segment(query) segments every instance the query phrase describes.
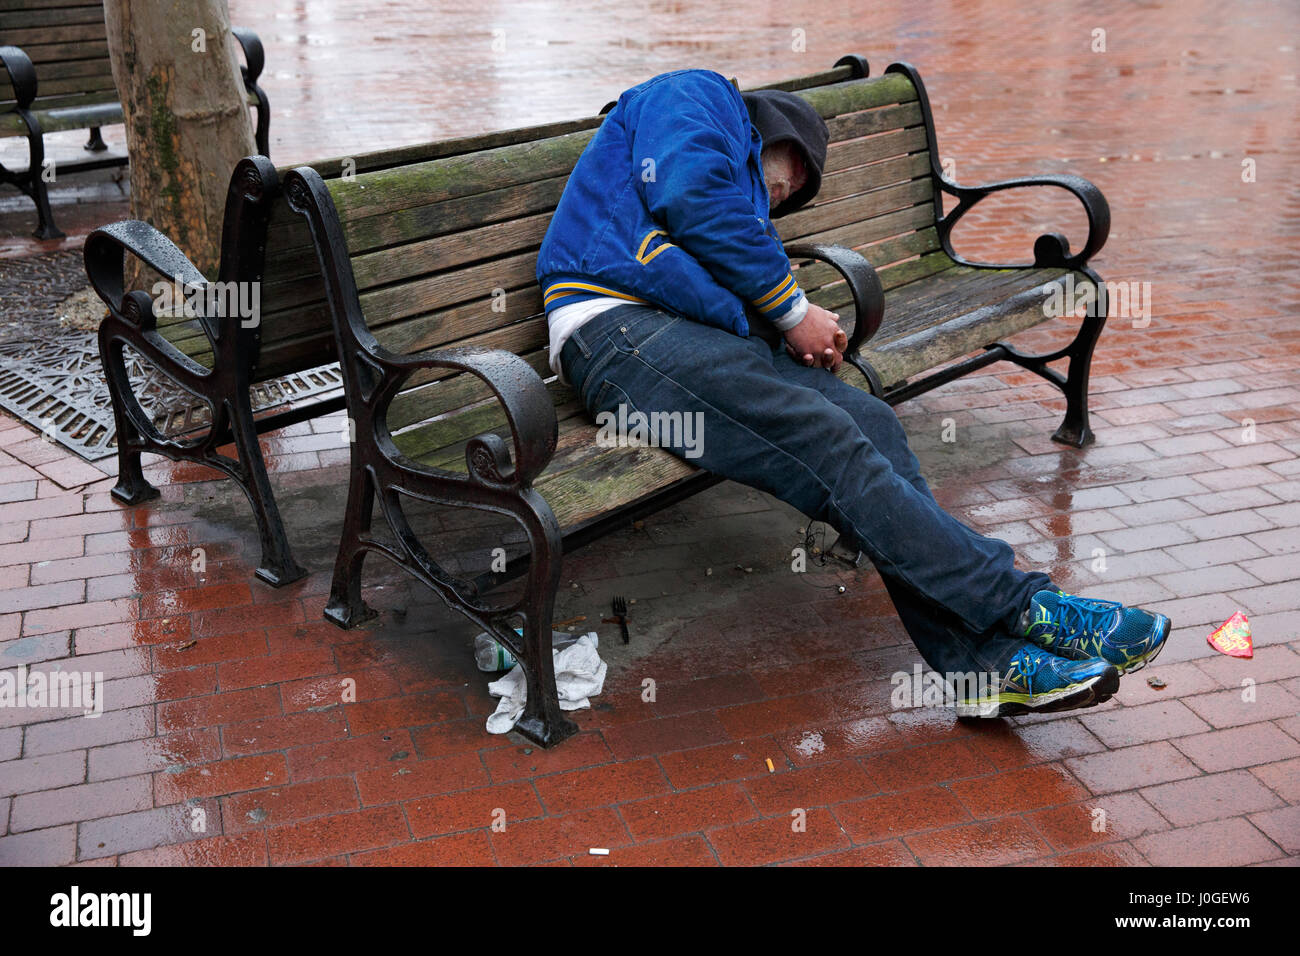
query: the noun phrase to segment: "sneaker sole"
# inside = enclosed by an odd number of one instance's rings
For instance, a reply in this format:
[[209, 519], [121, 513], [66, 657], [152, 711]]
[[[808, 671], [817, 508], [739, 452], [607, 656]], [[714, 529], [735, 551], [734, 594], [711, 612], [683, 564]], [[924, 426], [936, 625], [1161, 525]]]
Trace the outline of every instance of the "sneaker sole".
[[1120, 673], [1112, 664], [1106, 671], [1087, 681], [1069, 686], [1047, 695], [1036, 695], [1032, 701], [1010, 701], [994, 700], [956, 704], [956, 710], [958, 718], [988, 718], [1012, 716], [1024, 714], [1056, 712], [1094, 706], [1107, 700], [1118, 690]]

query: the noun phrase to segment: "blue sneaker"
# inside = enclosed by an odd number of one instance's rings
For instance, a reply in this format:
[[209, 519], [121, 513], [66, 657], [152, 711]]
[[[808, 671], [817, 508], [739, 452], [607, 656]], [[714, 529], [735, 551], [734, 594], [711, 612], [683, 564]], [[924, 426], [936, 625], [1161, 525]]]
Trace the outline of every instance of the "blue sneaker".
[[1113, 664], [1121, 674], [1139, 670], [1160, 653], [1170, 632], [1171, 622], [1167, 616], [1135, 608], [1125, 608], [1122, 604], [1068, 595], [1063, 592], [1043, 590], [1035, 593], [1021, 619], [1024, 636], [1059, 655], [1074, 660], [1098, 658]]
[[1098, 659], [1071, 661], [1033, 644], [1027, 644], [1013, 656], [1000, 678], [998, 687], [980, 691], [979, 696], [966, 698], [955, 703], [958, 717], [998, 717], [1030, 713], [1053, 712], [1091, 706], [1109, 699], [1118, 689], [1120, 674], [1113, 665]]

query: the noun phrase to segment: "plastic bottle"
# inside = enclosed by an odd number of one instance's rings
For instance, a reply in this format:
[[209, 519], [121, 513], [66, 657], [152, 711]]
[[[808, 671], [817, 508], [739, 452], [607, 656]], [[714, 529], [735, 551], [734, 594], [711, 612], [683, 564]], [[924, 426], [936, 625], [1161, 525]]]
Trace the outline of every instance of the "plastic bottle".
[[[486, 672], [502, 671], [512, 669], [518, 663], [512, 653], [484, 631], [475, 636], [474, 645], [475, 660], [479, 669]], [[575, 643], [583, 634], [552, 631], [553, 650], [561, 650]], [[516, 627], [514, 631], [522, 637], [522, 630]]]

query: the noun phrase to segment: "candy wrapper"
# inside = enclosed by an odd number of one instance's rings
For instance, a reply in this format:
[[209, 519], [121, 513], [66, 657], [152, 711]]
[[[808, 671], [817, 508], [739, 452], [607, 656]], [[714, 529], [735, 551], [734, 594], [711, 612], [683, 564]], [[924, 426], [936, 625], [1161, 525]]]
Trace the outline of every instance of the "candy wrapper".
[[1216, 650], [1226, 655], [1241, 658], [1253, 658], [1253, 645], [1248, 617], [1240, 612], [1236, 612], [1227, 621], [1208, 636], [1207, 641]]

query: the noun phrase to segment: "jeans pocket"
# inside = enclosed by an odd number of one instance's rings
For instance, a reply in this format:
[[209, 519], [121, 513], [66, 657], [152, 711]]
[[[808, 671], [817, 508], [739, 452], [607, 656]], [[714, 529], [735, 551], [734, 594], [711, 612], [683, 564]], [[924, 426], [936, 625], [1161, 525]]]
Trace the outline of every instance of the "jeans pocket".
[[621, 324], [616, 333], [611, 333], [611, 337], [620, 351], [634, 354], [645, 348], [655, 339], [684, 320], [680, 316], [676, 316], [657, 310], [652, 311], [647, 309], [630, 321]]
[[605, 413], [613, 415], [617, 421], [620, 417], [620, 405], [624, 410], [622, 416], [623, 421], [636, 409], [625, 391], [611, 380], [606, 378], [602, 382], [596, 393], [594, 403], [588, 406], [594, 417]]

